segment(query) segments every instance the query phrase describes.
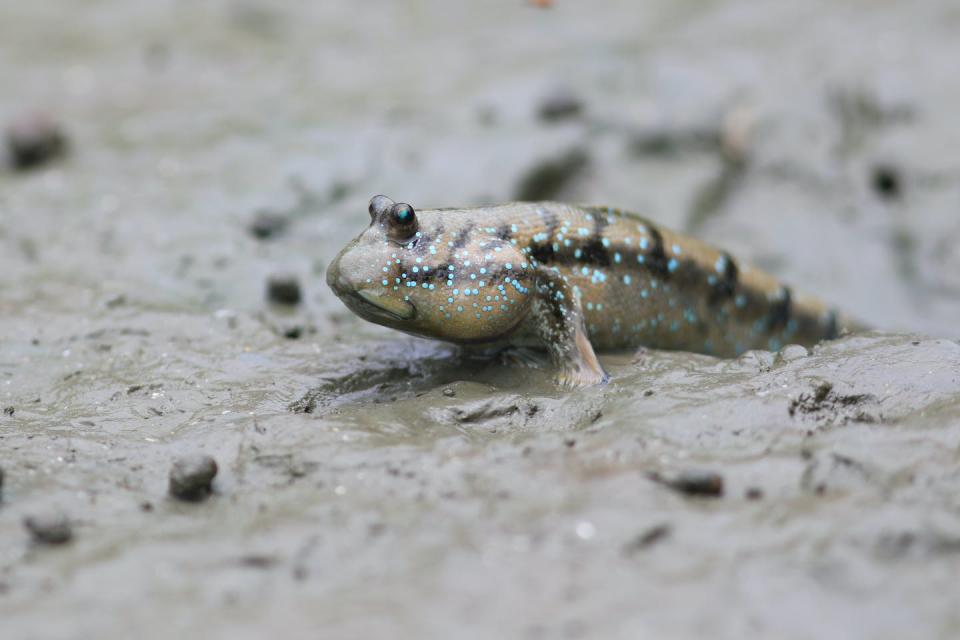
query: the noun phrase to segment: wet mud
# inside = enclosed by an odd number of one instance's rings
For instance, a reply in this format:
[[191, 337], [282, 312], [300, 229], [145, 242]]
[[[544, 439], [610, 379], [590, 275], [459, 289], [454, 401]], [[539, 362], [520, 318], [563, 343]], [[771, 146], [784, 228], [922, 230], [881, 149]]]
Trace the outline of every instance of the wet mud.
[[[960, 632], [956, 578], [960, 571], [960, 234], [956, 62], [960, 57], [960, 14], [951, 2], [682, 2], [540, 3], [378, 2], [360, 12], [355, 3], [103, 2], [0, 5], [0, 42], [0, 126], [41, 111], [62, 146], [27, 169], [7, 161], [0, 175], [0, 638], [112, 638], [412, 637], [425, 638], [956, 638]], [[606, 386], [561, 393], [542, 359], [522, 353], [480, 357], [362, 323], [325, 288], [323, 270], [342, 245], [368, 224], [367, 199], [388, 192], [415, 206], [467, 206], [532, 195], [622, 207], [708, 239], [875, 327], [816, 347], [749, 352], [734, 360], [651, 350], [600, 357], [613, 379]]]

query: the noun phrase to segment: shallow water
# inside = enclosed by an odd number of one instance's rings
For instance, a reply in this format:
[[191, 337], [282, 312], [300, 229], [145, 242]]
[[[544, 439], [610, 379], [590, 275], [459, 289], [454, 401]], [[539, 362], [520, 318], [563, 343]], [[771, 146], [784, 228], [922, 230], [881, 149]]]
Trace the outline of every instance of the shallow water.
[[[0, 632], [3, 638], [262, 637], [270, 632], [338, 637], [603, 637], [952, 638], [959, 633], [960, 352], [955, 320], [960, 312], [960, 163], [956, 159], [960, 11], [947, 2], [810, 2], [794, 7], [752, 2], [564, 3], [539, 11], [518, 0], [473, 4], [412, 1], [390, 3], [119, 2], [0, 4], [0, 85], [0, 123], [34, 106], [51, 111], [70, 135], [70, 156], [37, 172], [0, 171], [0, 407], [0, 466], [6, 471], [0, 515]], [[606, 387], [562, 394], [551, 385], [549, 372], [462, 359], [449, 347], [392, 333], [355, 319], [324, 286], [322, 270], [338, 249], [366, 225], [366, 201], [377, 192], [424, 207], [502, 202], [531, 187], [555, 197], [621, 206], [709, 239], [878, 328], [811, 351], [752, 352], [735, 361], [657, 351], [603, 357], [614, 381]], [[197, 450], [215, 456], [220, 466], [213, 497], [198, 505], [166, 498], [167, 473], [175, 456]], [[21, 519], [58, 511], [72, 519], [75, 541], [60, 549], [33, 546]], [[692, 470], [719, 472], [725, 489], [720, 499], [686, 497], [655, 481]], [[304, 302], [293, 312], [265, 302], [267, 277], [292, 272], [303, 286]], [[581, 114], [549, 123], [536, 114], [559, 91], [581, 100]], [[287, 232], [258, 241], [248, 227], [260, 210], [290, 218]], [[542, 180], [544, 161], [572, 161]]]

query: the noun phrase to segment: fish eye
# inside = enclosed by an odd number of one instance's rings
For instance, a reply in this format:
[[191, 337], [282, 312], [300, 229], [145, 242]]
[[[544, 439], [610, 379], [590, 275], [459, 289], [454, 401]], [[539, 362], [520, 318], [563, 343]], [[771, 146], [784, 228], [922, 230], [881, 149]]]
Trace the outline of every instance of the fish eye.
[[418, 226], [414, 209], [409, 204], [399, 203], [393, 206], [390, 210], [388, 218], [390, 229], [390, 233], [393, 238], [400, 241], [405, 240], [412, 236], [416, 231]]
[[370, 200], [368, 208], [369, 213], [372, 219], [376, 219], [381, 213], [389, 209], [394, 203], [388, 197], [381, 195], [377, 195]]

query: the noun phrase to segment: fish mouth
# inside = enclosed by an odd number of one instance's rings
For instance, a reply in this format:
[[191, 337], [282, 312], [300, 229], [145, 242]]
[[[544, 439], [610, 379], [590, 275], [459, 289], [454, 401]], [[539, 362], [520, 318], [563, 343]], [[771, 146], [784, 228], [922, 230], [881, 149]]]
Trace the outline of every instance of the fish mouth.
[[371, 316], [398, 321], [407, 321], [413, 319], [416, 314], [416, 308], [411, 302], [388, 297], [371, 290], [361, 290], [352, 292], [343, 298], [346, 304], [357, 314], [365, 317]]

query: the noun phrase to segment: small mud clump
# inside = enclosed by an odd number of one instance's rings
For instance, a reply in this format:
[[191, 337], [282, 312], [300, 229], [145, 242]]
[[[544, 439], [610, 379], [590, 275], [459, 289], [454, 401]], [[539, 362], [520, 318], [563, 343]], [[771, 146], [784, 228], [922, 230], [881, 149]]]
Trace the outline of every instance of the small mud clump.
[[541, 121], [548, 122], [555, 122], [567, 119], [571, 119], [582, 115], [584, 108], [583, 103], [578, 96], [568, 89], [558, 89], [546, 97], [539, 106], [538, 111], [538, 115]]
[[212, 483], [219, 470], [216, 461], [210, 456], [198, 454], [177, 458], [174, 462], [169, 475], [169, 492], [171, 496], [184, 501], [201, 501], [212, 493]]
[[722, 476], [716, 472], [700, 470], [685, 470], [671, 478], [666, 478], [657, 473], [650, 474], [650, 479], [687, 496], [719, 498], [724, 495], [724, 481]]
[[262, 211], [257, 213], [252, 221], [248, 226], [248, 230], [253, 237], [262, 240], [269, 239], [284, 233], [289, 225], [289, 219], [283, 215], [266, 211]]
[[836, 392], [832, 384], [825, 381], [820, 383], [810, 392], [804, 393], [792, 401], [788, 408], [789, 416], [794, 417], [811, 416], [820, 423], [829, 425], [844, 424], [851, 422], [871, 423], [880, 422], [881, 416], [870, 407], [878, 402], [871, 394], [843, 394]]
[[520, 180], [513, 199], [521, 201], [527, 201], [550, 200], [560, 198], [570, 184], [584, 172], [589, 165], [589, 157], [583, 149], [575, 148], [558, 158], [545, 160], [531, 167]]
[[14, 169], [22, 171], [41, 166], [65, 154], [67, 147], [67, 138], [61, 127], [47, 115], [37, 112], [30, 112], [14, 120], [7, 128], [5, 137], [10, 163]]
[[23, 524], [30, 534], [33, 542], [37, 544], [48, 545], [60, 545], [71, 541], [73, 537], [72, 527], [67, 517], [62, 514], [46, 514], [37, 516], [28, 516], [23, 520]]
[[873, 168], [871, 179], [871, 185], [875, 193], [881, 198], [887, 200], [896, 200], [902, 195], [902, 180], [900, 171], [895, 166], [883, 164]]
[[10, 417], [14, 416], [15, 412], [15, 408], [12, 406], [8, 406], [3, 409], [4, 416], [5, 415]]
[[500, 420], [506, 420], [516, 423], [522, 424], [531, 419], [540, 411], [540, 406], [536, 403], [518, 396], [513, 396], [502, 399], [485, 399], [449, 409], [446, 413], [446, 418], [445, 422], [459, 424], [477, 424]]
[[280, 274], [269, 277], [267, 284], [267, 298], [271, 303], [283, 305], [292, 306], [299, 304], [302, 299], [302, 294], [300, 284], [296, 277], [288, 274]]
[[665, 540], [670, 536], [672, 529], [670, 525], [664, 523], [652, 527], [641, 533], [624, 545], [623, 549], [624, 555], [632, 555], [657, 544]]

